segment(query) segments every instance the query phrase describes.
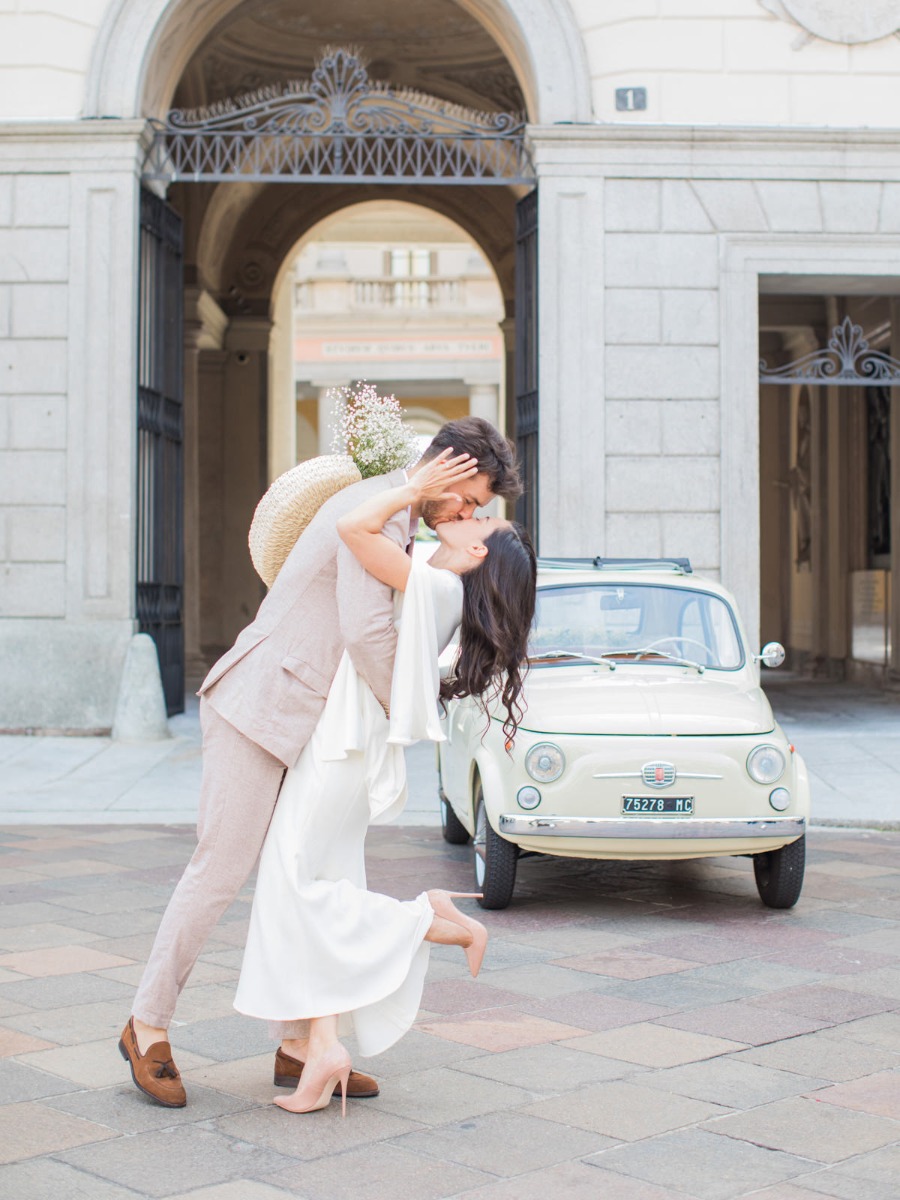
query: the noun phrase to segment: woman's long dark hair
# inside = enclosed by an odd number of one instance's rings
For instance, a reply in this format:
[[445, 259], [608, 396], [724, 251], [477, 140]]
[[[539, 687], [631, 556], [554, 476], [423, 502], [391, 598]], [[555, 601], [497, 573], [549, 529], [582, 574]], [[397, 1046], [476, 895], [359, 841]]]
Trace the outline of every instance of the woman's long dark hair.
[[536, 587], [536, 555], [524, 526], [512, 523], [493, 532], [485, 541], [488, 552], [479, 565], [463, 574], [463, 609], [460, 630], [460, 649], [453, 675], [441, 682], [440, 699], [445, 702], [451, 698], [474, 697], [486, 713], [490, 702], [499, 696], [506, 714], [502, 725], [507, 741], [512, 743], [524, 712], [520, 699], [523, 688], [523, 667], [527, 654], [527, 643], [534, 615]]

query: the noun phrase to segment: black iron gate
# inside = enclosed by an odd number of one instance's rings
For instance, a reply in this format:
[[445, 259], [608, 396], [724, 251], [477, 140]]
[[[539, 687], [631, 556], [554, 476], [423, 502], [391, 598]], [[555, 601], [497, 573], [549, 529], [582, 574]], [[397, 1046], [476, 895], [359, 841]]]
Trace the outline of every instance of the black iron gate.
[[154, 194], [142, 189], [140, 199], [140, 235], [138, 333], [137, 529], [136, 604], [139, 631], [150, 634], [156, 644], [168, 715], [184, 710], [183, 566], [182, 338], [183, 334], [182, 225], [179, 214]]
[[525, 490], [517, 505], [516, 517], [527, 527], [537, 547], [538, 539], [538, 432], [539, 428], [538, 383], [538, 261], [537, 256], [538, 192], [535, 188], [517, 204], [516, 214], [515, 313], [515, 395], [516, 399], [515, 428], [517, 447]]

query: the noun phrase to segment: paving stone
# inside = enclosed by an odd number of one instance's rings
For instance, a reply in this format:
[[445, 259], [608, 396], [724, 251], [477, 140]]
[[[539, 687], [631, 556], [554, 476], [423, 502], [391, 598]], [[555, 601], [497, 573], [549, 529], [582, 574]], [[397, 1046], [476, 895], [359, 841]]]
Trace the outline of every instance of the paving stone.
[[540, 1017], [562, 1021], [581, 1027], [585, 1032], [596, 1032], [666, 1015], [670, 1011], [664, 1006], [628, 1000], [595, 992], [583, 992], [559, 997], [552, 1001], [540, 1000], [523, 1006], [528, 1012]]
[[[900, 1064], [897, 1069], [875, 1073], [864, 1078], [836, 1085], [817, 1092], [815, 1100], [890, 1118], [900, 1121]], [[900, 1140], [900, 1128], [898, 1128], [898, 1140]]]
[[620, 979], [635, 980], [693, 969], [695, 963], [688, 960], [656, 955], [626, 947], [615, 950], [555, 959], [554, 965]]
[[113, 1131], [94, 1123], [46, 1108], [39, 1104], [30, 1102], [4, 1105], [0, 1110], [0, 1163], [7, 1163], [101, 1141], [115, 1136]]
[[884, 1118], [816, 1102], [816, 1098], [798, 1097], [776, 1102], [751, 1111], [721, 1117], [713, 1127], [715, 1133], [741, 1139], [824, 1163], [834, 1163], [885, 1145], [897, 1140], [900, 1129], [896, 1123]]
[[846, 1033], [849, 1026], [843, 1025], [836, 1029], [814, 1033], [748, 1049], [739, 1058], [761, 1065], [835, 1082], [855, 1079], [875, 1072], [885, 1065], [885, 1053], [881, 1047], [868, 1045], [847, 1038]]
[[599, 1034], [561, 1044], [551, 1043], [493, 1054], [454, 1064], [456, 1070], [505, 1082], [536, 1094], [566, 1091], [583, 1084], [621, 1077], [635, 1072], [632, 1064], [605, 1058], [596, 1053], [582, 1053], [581, 1045]]
[[296, 1193], [265, 1183], [242, 1179], [237, 1181], [202, 1188], [173, 1196], [169, 1200], [295, 1200]]
[[600, 1032], [567, 1043], [573, 1048], [648, 1067], [668, 1067], [732, 1052], [745, 1048], [743, 1043], [674, 1029], [649, 1022], [645, 1022]]
[[39, 978], [27, 978], [15, 983], [0, 985], [0, 1006], [7, 1001], [17, 1002], [36, 1009], [50, 1009], [129, 997], [129, 1003], [134, 989], [115, 981], [87, 972]]
[[518, 993], [504, 990], [467, 978], [426, 983], [421, 1006], [434, 1012], [449, 1014], [461, 1012], [473, 1012], [519, 1002], [521, 998]]
[[23, 951], [0, 955], [0, 967], [4, 967], [29, 976], [38, 977], [54, 976], [129, 964], [131, 960], [102, 952], [91, 946], [58, 946], [32, 951]]
[[684, 1192], [676, 1192], [600, 1169], [588, 1163], [577, 1161], [560, 1164], [518, 1176], [513, 1179], [494, 1182], [465, 1194], [465, 1200], [556, 1200], [563, 1197], [567, 1200], [595, 1200], [605, 1196], [612, 1200], [685, 1200]]
[[2, 1059], [0, 1063], [0, 1105], [8, 1105], [16, 1102], [36, 1100], [75, 1090], [74, 1085], [42, 1070], [11, 1059]]
[[821, 982], [821, 974], [811, 969], [805, 969], [764, 958], [749, 957], [744, 959], [695, 967], [690, 976], [690, 980], [722, 985], [740, 985], [744, 990], [745, 995], [784, 989], [803, 984]]
[[5, 1024], [43, 1042], [43, 1046], [39, 1045], [24, 1046], [23, 1050], [39, 1049], [51, 1044], [73, 1045], [83, 1041], [97, 1041], [105, 1038], [118, 1040], [127, 1017], [127, 1011], [120, 1001], [79, 1005], [49, 1010], [34, 1010], [28, 1013], [4, 1018]]
[[17, 1030], [4, 1027], [0, 1027], [0, 1058], [21, 1054], [30, 1051], [43, 1050], [52, 1047], [55, 1043], [32, 1036]]
[[836, 984], [844, 990], [870, 995], [880, 999], [889, 998], [894, 1001], [892, 1007], [896, 1008], [900, 997], [900, 967], [892, 966], [867, 971], [863, 971], [851, 977], [842, 976], [835, 980]]
[[413, 1071], [448, 1065], [455, 1066], [466, 1060], [482, 1056], [484, 1051], [473, 1045], [468, 1045], [424, 1032], [414, 1027], [398, 1042], [384, 1053], [374, 1058], [359, 1058], [359, 1067], [383, 1081], [406, 1075]]
[[491, 1114], [428, 1131], [411, 1133], [394, 1140], [393, 1144], [402, 1149], [429, 1157], [453, 1162], [496, 1175], [510, 1177], [577, 1157], [593, 1153], [612, 1143], [610, 1139], [583, 1130], [564, 1127], [555, 1122], [542, 1120], [520, 1112]]
[[11, 1200], [48, 1200], [52, 1197], [58, 1200], [135, 1200], [138, 1193], [101, 1179], [96, 1176], [49, 1158], [36, 1158], [0, 1166], [0, 1193]]
[[619, 1080], [602, 1083], [536, 1102], [520, 1110], [534, 1116], [602, 1134], [619, 1141], [635, 1141], [718, 1116], [727, 1111], [720, 1106], [682, 1097], [670, 1097], [644, 1087], [639, 1083]]
[[900, 1052], [900, 1012], [887, 1012], [874, 1016], [843, 1024], [840, 1029], [840, 1036], [851, 1040], [882, 1047]]
[[546, 963], [539, 963], [526, 966], [492, 971], [490, 986], [530, 998], [555, 998], [569, 995], [579, 990], [589, 990], [596, 986], [597, 981], [591, 975]]
[[676, 1182], [680, 1191], [699, 1200], [738, 1200], [767, 1185], [771, 1185], [809, 1172], [811, 1166], [807, 1160], [696, 1129], [666, 1134], [640, 1142], [607, 1150], [586, 1160], [608, 1171], [632, 1176], [663, 1186]]
[[56, 1157], [73, 1166], [143, 1195], [161, 1198], [231, 1180], [259, 1178], [290, 1167], [296, 1171], [300, 1165], [283, 1154], [226, 1137], [207, 1129], [188, 1127], [146, 1133], [139, 1138], [119, 1138], [103, 1144], [66, 1151]]
[[[291, 1170], [269, 1177], [270, 1182], [301, 1193], [306, 1200], [349, 1200], [355, 1189], [361, 1197], [386, 1198], [405, 1196], [413, 1200], [439, 1200], [443, 1197], [477, 1195], [483, 1182], [490, 1177], [486, 1173], [447, 1161], [436, 1162], [393, 1145], [380, 1145], [343, 1153], [337, 1160], [324, 1158], [305, 1163], [299, 1173]], [[360, 1181], [357, 1189], [352, 1188], [351, 1181]], [[245, 1200], [244, 1196], [235, 1196], [233, 1200]], [[268, 1200], [261, 1195], [258, 1200]], [[251, 1195], [246, 1200], [255, 1200]]]
[[815, 1186], [819, 1194], [838, 1197], [842, 1200], [897, 1200], [897, 1181], [900, 1176], [900, 1145], [894, 1145], [858, 1157], [811, 1178], [811, 1186]]
[[497, 1052], [574, 1037], [587, 1031], [576, 1026], [563, 1024], [509, 1008], [500, 1008], [472, 1014], [463, 1014], [454, 1019], [445, 1019], [423, 1023], [418, 1027], [424, 1032], [456, 1042], [486, 1050]]
[[729, 1003], [699, 1008], [692, 1011], [659, 1018], [657, 1023], [664, 1025], [731, 1039], [754, 1045], [775, 1041], [813, 1031], [830, 1023], [799, 1016], [779, 1010], [769, 1011], [740, 1003]]
[[755, 1065], [742, 1057], [728, 1056], [644, 1074], [640, 1081], [642, 1085], [722, 1105], [734, 1109], [748, 1109], [791, 1096], [809, 1093], [816, 1089], [815, 1098], [819, 1099], [828, 1089], [828, 1081]]
[[[481, 974], [488, 977], [496, 971], [531, 965], [547, 961], [555, 957], [557, 950], [529, 945], [504, 939], [492, 938], [490, 945], [490, 953], [486, 957], [481, 969]], [[432, 949], [433, 956], [437, 946]]]
[[270, 1036], [265, 1022], [237, 1014], [197, 1021], [184, 1025], [173, 1022], [170, 1031], [170, 1041], [174, 1050], [187, 1049], [208, 1059], [222, 1061], [243, 1058], [268, 1051], [274, 1053], [275, 1046]]
[[686, 1009], [725, 1003], [759, 995], [758, 989], [733, 981], [712, 982], [702, 979], [696, 979], [692, 970], [684, 973], [660, 975], [652, 978], [630, 981], [605, 980], [598, 982], [594, 990], [598, 994], [617, 997], [630, 1003], [653, 1004], [669, 1010]]
[[88, 944], [99, 936], [71, 925], [48, 922], [40, 925], [16, 926], [0, 930], [0, 950], [7, 952], [42, 949], [50, 947]]
[[[217, 1131], [247, 1144], [276, 1151], [295, 1160], [307, 1160], [330, 1155], [388, 1140], [421, 1128], [421, 1124], [388, 1113], [362, 1101], [348, 1105], [348, 1118], [342, 1120], [340, 1102], [333, 1099], [328, 1108], [307, 1114], [290, 1114], [271, 1103], [216, 1120], [212, 1125]], [[269, 1177], [273, 1172], [256, 1171], [254, 1175]]]
[[652, 939], [646, 946], [648, 952], [700, 963], [714, 963], [741, 960], [747, 955], [748, 948], [737, 943], [732, 939], [699, 933], [695, 936], [685, 936], [679, 931]]
[[[533, 1100], [533, 1093], [522, 1085], [514, 1086], [485, 1077], [479, 1077], [449, 1068], [437, 1068], [393, 1079], [381, 1088], [381, 1095], [372, 1101], [373, 1107], [427, 1125], [440, 1125], [491, 1112], [508, 1110]], [[427, 1105], [422, 1103], [425, 1096], [429, 1099]]]
[[[46, 1106], [85, 1119], [93, 1120], [122, 1134], [134, 1134], [174, 1127], [183, 1127], [185, 1113], [181, 1110], [168, 1109], [154, 1102], [135, 1087], [129, 1079], [107, 1088], [76, 1092], [68, 1095], [49, 1098], [45, 1102]], [[250, 1102], [216, 1091], [196, 1086], [191, 1088], [189, 1099], [190, 1110], [189, 1117], [192, 1124], [242, 1110]]]
[[801, 987], [786, 989], [749, 999], [748, 1004], [821, 1020], [834, 1024], [886, 1011], [894, 1006], [889, 998], [855, 993], [842, 989], [824, 986], [807, 985]]

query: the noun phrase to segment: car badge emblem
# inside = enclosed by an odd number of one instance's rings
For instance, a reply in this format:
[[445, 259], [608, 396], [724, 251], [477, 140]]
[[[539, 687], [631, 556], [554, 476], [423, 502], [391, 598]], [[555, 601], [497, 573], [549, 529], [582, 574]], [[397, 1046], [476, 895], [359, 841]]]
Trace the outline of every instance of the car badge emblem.
[[644, 765], [641, 770], [642, 779], [646, 786], [660, 788], [668, 787], [675, 781], [676, 775], [674, 764], [666, 762], [652, 762]]

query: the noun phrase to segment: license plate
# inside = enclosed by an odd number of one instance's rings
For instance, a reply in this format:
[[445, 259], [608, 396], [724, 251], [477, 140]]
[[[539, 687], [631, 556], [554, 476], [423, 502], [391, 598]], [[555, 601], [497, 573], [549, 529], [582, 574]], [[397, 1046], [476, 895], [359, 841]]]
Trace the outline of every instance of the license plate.
[[626, 815], [693, 815], [693, 797], [657, 796], [623, 796], [622, 813]]

